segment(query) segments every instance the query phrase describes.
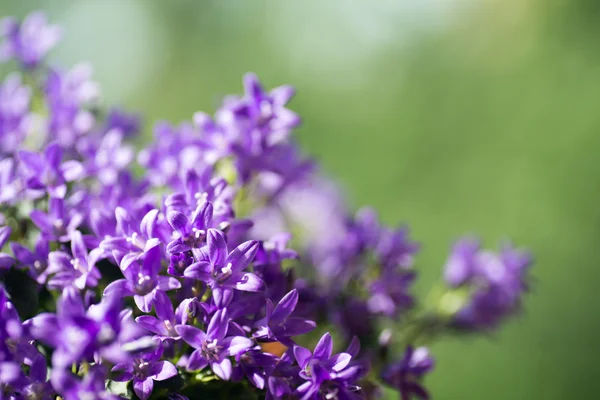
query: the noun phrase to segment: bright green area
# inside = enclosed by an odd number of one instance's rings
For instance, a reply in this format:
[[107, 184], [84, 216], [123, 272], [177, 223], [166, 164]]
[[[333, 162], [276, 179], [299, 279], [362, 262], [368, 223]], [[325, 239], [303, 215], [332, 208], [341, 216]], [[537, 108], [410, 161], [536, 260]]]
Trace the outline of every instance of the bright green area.
[[[122, 53], [115, 55], [110, 68], [96, 72], [110, 99], [119, 89], [106, 71], [118, 71], [128, 77], [137, 73], [126, 66], [128, 26], [116, 25], [110, 13], [120, 13], [125, 2], [149, 12], [162, 41], [156, 68], [121, 102], [155, 119], [183, 120], [198, 110], [213, 111], [222, 94], [241, 91], [240, 76], [248, 70], [255, 71], [270, 86], [285, 83], [295, 84], [299, 93], [292, 106], [306, 118], [298, 137], [303, 147], [321, 160], [326, 171], [343, 182], [355, 207], [371, 203], [389, 224], [407, 222], [424, 248], [418, 262], [423, 278], [418, 288], [423, 291], [438, 278], [450, 243], [460, 234], [479, 233], [491, 246], [506, 236], [531, 249], [537, 259], [532, 294], [526, 301], [526, 312], [490, 338], [451, 340], [433, 346], [439, 367], [427, 382], [436, 399], [486, 400], [575, 399], [595, 398], [600, 391], [598, 283], [600, 279], [600, 188], [600, 61], [598, 21], [600, 7], [592, 0], [555, 4], [542, 0], [462, 1], [454, 21], [439, 29], [419, 29], [407, 40], [400, 29], [382, 34], [384, 46], [361, 40], [381, 19], [399, 18], [391, 27], [416, 22], [401, 12], [372, 14], [369, 10], [387, 7], [391, 1], [364, 1], [358, 16], [363, 12], [376, 22], [367, 28], [355, 22], [339, 22], [348, 16], [341, 1], [319, 2], [199, 1], [96, 1], [111, 7], [95, 19], [93, 6], [86, 13], [93, 24], [67, 27], [67, 44], [83, 54], [66, 53], [67, 60], [107, 58], [112, 45]], [[59, 22], [71, 15], [75, 2], [14, 2], [10, 13], [45, 6]], [[126, 44], [101, 41], [117, 29]], [[291, 38], [289, 47], [276, 35], [282, 29]], [[105, 47], [86, 46], [82, 41], [94, 39]], [[434, 16], [437, 1], [425, 9]], [[130, 29], [136, 32], [136, 19], [132, 17]], [[278, 22], [283, 12], [290, 21]], [[342, 52], [348, 61], [338, 61]]]

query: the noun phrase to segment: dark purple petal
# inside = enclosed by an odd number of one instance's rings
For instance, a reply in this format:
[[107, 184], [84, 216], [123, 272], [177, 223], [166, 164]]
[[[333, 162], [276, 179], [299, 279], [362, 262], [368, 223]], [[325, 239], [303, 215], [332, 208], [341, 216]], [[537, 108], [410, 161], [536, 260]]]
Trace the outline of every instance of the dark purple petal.
[[298, 364], [301, 368], [305, 367], [308, 361], [312, 356], [312, 353], [307, 349], [303, 347], [299, 346], [295, 346], [293, 349], [294, 356]]
[[239, 272], [246, 268], [254, 258], [259, 247], [259, 242], [252, 240], [241, 244], [232, 251], [227, 258], [226, 264], [231, 263], [232, 265], [232, 270], [234, 273]]
[[185, 277], [200, 280], [204, 282], [209, 282], [211, 275], [211, 270], [212, 268], [210, 263], [206, 262], [198, 262], [191, 265], [185, 269], [184, 274]]
[[163, 322], [152, 316], [143, 315], [136, 318], [135, 321], [143, 328], [151, 332], [159, 335], [163, 335], [167, 333]]
[[208, 361], [202, 356], [202, 351], [200, 350], [195, 350], [190, 356], [189, 361], [188, 359], [187, 369], [191, 371], [198, 370], [200, 370], [204, 368], [208, 365]]
[[277, 325], [285, 321], [286, 318], [291, 315], [295, 308], [297, 304], [298, 300], [298, 293], [296, 289], [293, 289], [282, 298], [274, 309], [271, 315], [271, 322]]
[[183, 325], [179, 325], [175, 327], [176, 332], [181, 336], [183, 340], [191, 346], [197, 349], [202, 348], [202, 343], [206, 340], [207, 336], [203, 331], [197, 328], [191, 326]]
[[213, 316], [210, 321], [209, 325], [207, 329], [207, 337], [212, 340], [216, 339], [220, 341], [224, 338], [227, 332], [229, 319], [227, 315], [226, 309], [219, 309]]
[[188, 219], [185, 214], [177, 211], [169, 211], [167, 215], [168, 221], [172, 228], [180, 234], [180, 236], [187, 236], [189, 223]]
[[167, 295], [162, 291], [157, 291], [155, 299], [155, 309], [157, 316], [160, 320], [167, 321], [174, 321], [175, 315], [171, 301]]
[[331, 336], [329, 333], [325, 333], [321, 338], [315, 347], [314, 354], [314, 359], [326, 360], [330, 358], [332, 353], [333, 348], [333, 344]]
[[224, 234], [220, 231], [215, 229], [209, 229], [207, 235], [207, 242], [210, 261], [214, 266], [225, 267], [224, 263], [227, 256], [227, 246]]

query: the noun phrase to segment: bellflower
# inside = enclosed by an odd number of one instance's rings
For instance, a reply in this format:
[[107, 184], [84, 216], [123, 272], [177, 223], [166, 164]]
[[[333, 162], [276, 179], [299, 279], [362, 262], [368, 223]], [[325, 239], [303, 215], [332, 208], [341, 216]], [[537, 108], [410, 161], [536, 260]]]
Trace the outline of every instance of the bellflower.
[[326, 333], [318, 342], [313, 353], [303, 347], [297, 346], [294, 347], [294, 355], [301, 369], [300, 376], [307, 380], [297, 388], [297, 392], [305, 399], [331, 398], [335, 396], [348, 399], [360, 399], [360, 389], [355, 383], [360, 376], [361, 370], [358, 366], [354, 366], [350, 364], [352, 357], [351, 353], [341, 353], [332, 355], [333, 343], [330, 334]]
[[71, 235], [71, 255], [61, 251], [54, 251], [49, 253], [48, 258], [48, 267], [46, 271], [47, 274], [55, 274], [48, 281], [49, 286], [61, 289], [73, 285], [81, 290], [87, 287], [95, 287], [102, 276], [96, 266], [96, 264], [104, 252], [100, 249], [95, 249], [90, 252], [87, 249], [80, 231], [74, 231]]
[[27, 188], [35, 190], [47, 190], [51, 196], [59, 198], [64, 198], [66, 191], [66, 183], [79, 179], [83, 176], [83, 167], [77, 160], [71, 160], [62, 162], [62, 149], [58, 143], [54, 142], [46, 147], [43, 154], [22, 150], [18, 152], [19, 159], [26, 172], [26, 184]]
[[192, 326], [184, 325], [177, 325], [176, 330], [187, 343], [195, 349], [188, 361], [187, 370], [200, 370], [209, 365], [214, 373], [223, 380], [229, 380], [232, 373], [232, 363], [228, 356], [234, 356], [250, 348], [253, 344], [251, 340], [242, 336], [227, 336], [228, 330], [228, 319], [226, 309], [221, 309], [216, 312], [211, 319], [206, 332]]
[[73, 233], [79, 227], [83, 220], [83, 215], [75, 210], [71, 210], [65, 203], [64, 199], [55, 197], [51, 197], [48, 202], [48, 214], [36, 209], [29, 214], [31, 219], [41, 232], [42, 237], [48, 240], [54, 240], [62, 242], [69, 242]]
[[169, 211], [167, 218], [174, 232], [179, 236], [168, 244], [167, 251], [172, 254], [182, 253], [201, 246], [206, 239], [207, 231], [211, 226], [213, 215], [213, 207], [211, 203], [207, 201], [198, 206], [192, 214], [190, 219], [183, 213], [176, 211]]
[[[0, 60], [8, 61], [8, 74], [0, 78], [0, 328], [0, 399], [121, 399], [117, 392], [144, 400], [157, 397], [182, 400], [210, 396], [217, 392], [230, 397], [307, 400], [376, 398], [382, 382], [398, 390], [404, 400], [429, 396], [421, 380], [434, 366], [427, 349], [407, 346], [401, 361], [389, 364], [388, 356], [394, 353], [390, 327], [408, 344], [437, 339], [441, 335], [483, 332], [494, 328], [521, 309], [528, 283], [529, 255], [506, 245], [497, 252], [482, 250], [478, 242], [463, 238], [452, 249], [443, 274], [447, 285], [432, 292], [439, 302], [428, 308], [409, 292], [419, 272], [414, 266], [419, 246], [410, 238], [408, 228], [389, 228], [367, 206], [354, 214], [337, 184], [321, 173], [315, 160], [305, 155], [293, 133], [301, 118], [287, 106], [295, 91], [287, 85], [268, 90], [252, 72], [243, 77], [243, 95], [226, 96], [213, 114], [198, 111], [177, 126], [164, 121], [154, 125], [154, 136], [139, 152], [131, 139], [140, 131], [140, 117], [100, 101], [100, 87], [92, 78], [91, 64], [61, 69], [45, 58], [60, 36], [60, 29], [48, 23], [43, 13], [31, 13], [23, 22], [10, 18], [0, 21]], [[311, 331], [331, 331], [351, 344], [344, 352], [334, 354], [331, 334], [322, 335], [312, 352], [296, 343], [312, 343]], [[18, 311], [33, 318], [22, 322]], [[355, 334], [365, 345], [362, 354]]]
[[263, 282], [255, 274], [243, 271], [252, 261], [258, 249], [258, 241], [248, 241], [241, 244], [229, 253], [225, 235], [221, 231], [214, 229], [209, 229], [207, 233], [207, 260], [198, 261], [185, 270], [184, 276], [205, 282], [211, 287], [216, 304], [225, 306], [231, 301], [234, 289], [245, 291], [260, 291], [263, 287]]
[[480, 250], [479, 243], [471, 239], [463, 239], [456, 243], [445, 267], [445, 277], [448, 284], [453, 287], [465, 286], [470, 288], [472, 293], [466, 303], [454, 316], [454, 322], [458, 327], [471, 330], [482, 329], [493, 329], [507, 316], [518, 311], [521, 304], [522, 295], [527, 289], [526, 274], [531, 264], [531, 257], [527, 253], [515, 249], [509, 244], [505, 245], [498, 253]]
[[120, 374], [113, 380], [122, 382], [133, 381], [133, 388], [135, 393], [141, 400], [145, 400], [151, 395], [155, 381], [163, 381], [177, 375], [177, 369], [173, 364], [167, 361], [160, 361], [163, 349], [160, 347], [155, 351], [144, 353], [128, 362], [118, 364], [111, 370]]
[[125, 278], [114, 281], [105, 288], [104, 296], [133, 296], [136, 304], [142, 312], [150, 312], [155, 302], [156, 295], [158, 291], [166, 291], [180, 288], [181, 284], [176, 278], [157, 275], [161, 269], [161, 262], [162, 258], [159, 246], [156, 245], [144, 253], [143, 260], [132, 263], [123, 271]]
[[187, 324], [191, 314], [195, 314], [199, 307], [198, 300], [194, 298], [184, 299], [174, 312], [171, 301], [164, 291], [156, 291], [155, 300], [154, 304], [156, 312], [156, 317], [148, 315], [143, 315], [136, 318], [136, 322], [142, 327], [156, 335], [154, 336], [162, 341], [169, 340], [179, 340], [180, 336], [174, 328], [178, 325], [183, 325]]
[[16, 59], [26, 68], [35, 68], [47, 54], [60, 40], [62, 31], [59, 26], [49, 24], [45, 15], [41, 12], [35, 12], [30, 14], [20, 23], [14, 18], [5, 18], [0, 21], [0, 37], [3, 41], [0, 45], [0, 61], [5, 61], [12, 58]]
[[29, 276], [40, 284], [44, 284], [46, 281], [51, 270], [48, 270], [48, 261], [50, 249], [48, 240], [41, 235], [35, 242], [34, 250], [31, 250], [16, 242], [11, 242], [11, 249], [13, 252], [17, 261], [28, 269]]
[[255, 337], [262, 340], [275, 340], [289, 347], [295, 344], [290, 337], [301, 335], [310, 332], [316, 327], [316, 323], [299, 317], [290, 317], [298, 302], [298, 292], [295, 288], [282, 298], [275, 308], [270, 299], [267, 299], [266, 312], [265, 318], [258, 321], [256, 325], [258, 329]]
[[382, 372], [382, 378], [384, 382], [399, 391], [401, 400], [410, 400], [416, 398], [424, 400], [429, 399], [429, 395], [419, 381], [434, 368], [434, 360], [430, 357], [428, 349], [424, 347], [414, 348], [408, 345], [403, 357], [399, 362], [390, 365]]

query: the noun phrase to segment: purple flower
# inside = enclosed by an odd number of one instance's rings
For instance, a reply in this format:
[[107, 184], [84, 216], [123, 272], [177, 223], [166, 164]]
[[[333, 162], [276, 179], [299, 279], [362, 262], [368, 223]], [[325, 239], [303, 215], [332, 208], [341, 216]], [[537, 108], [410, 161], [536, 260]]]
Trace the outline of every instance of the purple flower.
[[[0, 250], [2, 249], [10, 237], [12, 231], [9, 226], [2, 226], [0, 229]], [[14, 264], [15, 260], [9, 255], [5, 253], [0, 252], [0, 269], [6, 269], [10, 267]]]
[[55, 241], [66, 242], [70, 241], [72, 236], [83, 220], [83, 214], [72, 210], [68, 210], [62, 198], [51, 197], [48, 202], [48, 214], [36, 209], [30, 212], [30, 217], [33, 223], [40, 229], [42, 237], [50, 241]]
[[92, 130], [96, 122], [93, 114], [85, 108], [99, 98], [99, 86], [91, 78], [93, 69], [87, 64], [79, 64], [65, 73], [52, 68], [47, 75], [44, 89], [49, 109], [48, 131], [52, 138], [58, 142], [65, 149], [73, 150], [81, 138]]
[[161, 340], [179, 340], [180, 336], [175, 329], [176, 325], [186, 325], [191, 316], [196, 314], [201, 307], [196, 298], [184, 299], [174, 312], [173, 306], [168, 296], [163, 291], [157, 291], [154, 304], [156, 312], [156, 317], [148, 315], [138, 316], [135, 321], [142, 327], [155, 334], [155, 337]]
[[237, 365], [234, 368], [232, 380], [237, 381], [241, 380], [244, 376], [256, 387], [259, 389], [266, 389], [267, 371], [272, 371], [278, 361], [277, 357], [271, 354], [264, 352], [259, 348], [250, 349], [236, 356]]
[[248, 241], [241, 244], [229, 253], [225, 235], [221, 231], [214, 229], [209, 229], [207, 233], [207, 246], [208, 260], [202, 260], [193, 264], [185, 270], [184, 276], [200, 280], [207, 283], [213, 291], [214, 300], [217, 305], [225, 306], [230, 303], [233, 295], [233, 289], [255, 292], [262, 290], [264, 284], [255, 274], [243, 271], [252, 261], [258, 249], [259, 243], [255, 241]]
[[102, 365], [93, 365], [88, 373], [84, 375], [82, 380], [79, 380], [67, 370], [63, 369], [57, 369], [53, 370], [51, 378], [52, 385], [64, 400], [96, 399], [101, 400], [120, 400], [119, 396], [112, 394], [106, 390], [106, 380], [108, 375], [105, 369]]
[[62, 289], [72, 285], [81, 290], [87, 287], [95, 287], [102, 276], [96, 266], [97, 261], [102, 257], [103, 253], [102, 249], [95, 249], [88, 253], [87, 249], [80, 231], [74, 231], [71, 235], [71, 255], [61, 251], [54, 251], [49, 253], [48, 258], [48, 267], [45, 274], [56, 274], [48, 280], [48, 285], [53, 288], [58, 288]]
[[445, 279], [451, 287], [465, 286], [470, 288], [470, 296], [462, 307], [453, 317], [453, 323], [459, 328], [471, 330], [487, 330], [495, 328], [505, 318], [519, 310], [523, 293], [527, 291], [526, 275], [531, 264], [532, 260], [528, 253], [517, 250], [509, 244], [505, 245], [498, 254], [481, 250], [478, 242], [470, 239], [463, 239], [456, 243], [445, 267]]
[[177, 325], [176, 330], [187, 343], [195, 349], [188, 360], [187, 369], [192, 371], [202, 369], [209, 365], [215, 374], [223, 380], [229, 380], [232, 373], [232, 363], [228, 357], [237, 355], [253, 346], [253, 341], [243, 336], [231, 336], [227, 337], [229, 322], [226, 309], [221, 309], [216, 312], [211, 319], [206, 332], [194, 327], [185, 325]]
[[42, 155], [38, 153], [22, 150], [18, 152], [19, 159], [25, 171], [26, 184], [27, 188], [34, 190], [47, 190], [51, 196], [59, 198], [64, 198], [66, 191], [66, 182], [70, 182], [81, 178], [83, 174], [83, 167], [79, 162], [72, 160], [62, 163], [62, 149], [58, 143], [54, 142], [47, 146]]
[[382, 374], [382, 378], [384, 382], [399, 391], [401, 400], [409, 400], [415, 398], [423, 399], [424, 400], [429, 399], [429, 395], [420, 382], [424, 375], [430, 372], [434, 366], [434, 361], [431, 357], [427, 348], [423, 347], [415, 348], [408, 346], [405, 351], [403, 359], [386, 367]]
[[129, 381], [133, 381], [133, 388], [135, 393], [141, 400], [145, 400], [151, 395], [155, 381], [163, 381], [177, 375], [177, 370], [175, 366], [168, 361], [161, 361], [163, 347], [159, 347], [156, 351], [144, 353], [128, 362], [118, 364], [111, 370], [120, 374], [113, 380], [122, 382]]
[[43, 285], [46, 281], [50, 272], [48, 269], [49, 245], [49, 241], [43, 237], [39, 237], [35, 244], [33, 251], [16, 242], [11, 242], [11, 248], [17, 261], [24, 266], [27, 267], [30, 277]]
[[362, 373], [360, 366], [351, 364], [352, 354], [346, 352], [332, 355], [333, 345], [330, 334], [326, 333], [317, 344], [312, 354], [308, 349], [298, 346], [294, 346], [294, 355], [301, 369], [300, 376], [306, 381], [297, 388], [296, 392], [301, 395], [303, 399], [331, 398], [335, 396], [348, 399], [360, 399], [360, 388], [355, 383]]
[[202, 243], [206, 240], [207, 231], [211, 226], [213, 215], [213, 207], [211, 203], [207, 201], [198, 206], [189, 219], [186, 215], [178, 211], [168, 211], [167, 218], [170, 225], [178, 236], [167, 245], [167, 251], [172, 254], [181, 253], [196, 248], [201, 247]]
[[89, 361], [96, 357], [115, 363], [124, 362], [130, 358], [131, 353], [152, 345], [143, 338], [143, 331], [131, 318], [131, 311], [121, 309], [121, 298], [114, 296], [104, 296], [100, 303], [91, 306], [86, 309], [79, 293], [74, 288], [70, 287], [64, 290], [62, 295], [58, 301], [56, 314], [42, 313], [23, 323], [30, 331], [33, 337], [47, 344], [55, 349], [52, 356], [52, 363], [55, 371], [59, 371], [63, 368], [70, 367], [72, 363], [82, 361]]
[[141, 119], [140, 115], [129, 113], [117, 107], [113, 107], [108, 113], [105, 123], [104, 130], [107, 132], [114, 129], [118, 130], [126, 137], [131, 137], [135, 135], [140, 131]]
[[381, 277], [372, 283], [369, 289], [370, 295], [367, 303], [370, 312], [376, 314], [382, 314], [389, 317], [396, 317], [400, 311], [408, 309], [412, 307], [414, 302], [412, 297], [408, 291], [412, 285], [416, 276], [415, 272], [407, 271], [390, 271], [384, 270]]
[[7, 76], [0, 85], [0, 138], [2, 145], [0, 151], [0, 156], [11, 154], [16, 151], [21, 144], [26, 134], [27, 126], [29, 119], [31, 92], [29, 87], [22, 85], [20, 75], [15, 73]]
[[255, 335], [259, 340], [274, 341], [280, 342], [289, 347], [295, 344], [290, 337], [300, 335], [310, 332], [316, 327], [316, 323], [299, 317], [290, 317], [298, 302], [298, 292], [295, 288], [282, 298], [275, 308], [270, 299], [267, 299], [266, 313], [266, 317], [258, 321], [256, 325], [258, 329]]
[[107, 251], [111, 251], [115, 259], [122, 270], [128, 269], [129, 265], [135, 261], [144, 253], [157, 246], [161, 241], [158, 237], [160, 234], [158, 221], [159, 215], [159, 211], [155, 209], [148, 211], [140, 220], [135, 215], [124, 208], [118, 206], [114, 211], [117, 223], [116, 232], [116, 236], [111, 237], [107, 237], [100, 243], [100, 247]]
[[26, 68], [35, 68], [51, 49], [57, 44], [61, 37], [61, 28], [55, 25], [49, 25], [45, 15], [41, 12], [34, 12], [30, 14], [20, 23], [13, 18], [6, 18], [0, 21], [0, 37], [4, 39], [0, 46], [0, 61], [5, 61], [12, 58], [16, 59]]
[[123, 272], [125, 279], [117, 280], [108, 285], [104, 291], [104, 296], [133, 296], [136, 304], [141, 311], [146, 313], [150, 312], [155, 301], [156, 295], [158, 291], [166, 291], [180, 288], [181, 284], [176, 278], [157, 275], [161, 269], [161, 256], [160, 247], [156, 245], [143, 254], [143, 258], [142, 262], [138, 261], [129, 265]]

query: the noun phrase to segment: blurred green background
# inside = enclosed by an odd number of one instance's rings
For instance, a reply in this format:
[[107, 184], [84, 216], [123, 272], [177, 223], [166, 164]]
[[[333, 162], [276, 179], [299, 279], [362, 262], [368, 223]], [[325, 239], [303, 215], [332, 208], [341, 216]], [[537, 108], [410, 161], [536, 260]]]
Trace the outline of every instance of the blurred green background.
[[292, 105], [305, 119], [297, 138], [305, 149], [322, 161], [325, 170], [343, 183], [354, 206], [373, 204], [387, 223], [407, 222], [424, 248], [418, 262], [423, 278], [418, 287], [423, 291], [438, 278], [450, 243], [462, 233], [479, 233], [490, 246], [509, 235], [517, 244], [529, 247], [536, 256], [535, 282], [524, 313], [490, 338], [447, 340], [433, 347], [439, 366], [427, 382], [436, 399], [555, 399], [596, 398], [600, 392], [598, 285], [600, 278], [600, 209], [598, 202], [600, 175], [600, 64], [599, 37], [600, 3], [596, 1], [500, 0], [419, 0], [189, 1], [107, 0], [85, 1], [1, 1], [0, 14], [22, 16], [30, 10], [43, 9], [66, 30], [63, 44], [53, 57], [66, 66], [81, 60], [92, 61], [108, 105], [115, 102], [143, 112], [149, 124], [156, 119], [184, 120], [198, 110], [214, 111], [224, 94], [241, 92], [241, 74], [254, 70], [269, 87], [291, 82], [299, 91]]

